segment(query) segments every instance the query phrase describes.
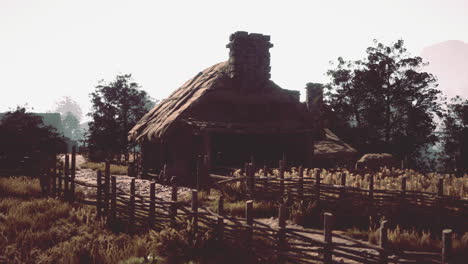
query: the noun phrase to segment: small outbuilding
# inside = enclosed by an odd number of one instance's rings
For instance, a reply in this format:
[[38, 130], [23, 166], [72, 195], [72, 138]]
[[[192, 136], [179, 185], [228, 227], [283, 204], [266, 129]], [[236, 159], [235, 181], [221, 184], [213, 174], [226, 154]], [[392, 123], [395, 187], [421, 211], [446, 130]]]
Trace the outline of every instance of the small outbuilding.
[[[166, 164], [166, 174], [176, 176], [188, 184], [195, 184], [197, 161], [201, 154], [205, 156], [208, 167], [213, 171], [241, 166], [252, 159], [259, 165], [277, 166], [279, 160], [286, 154], [289, 165], [297, 165], [312, 166], [314, 157], [314, 142], [322, 139], [326, 134], [317, 119], [318, 115], [316, 105], [300, 103], [299, 92], [281, 88], [270, 79], [270, 55], [269, 50], [272, 46], [269, 36], [244, 32], [236, 32], [230, 36], [228, 61], [216, 64], [199, 73], [158, 104], [143, 117], [129, 133], [128, 138], [139, 143], [142, 151], [142, 165], [144, 170], [159, 172]], [[312, 94], [318, 94], [321, 100], [322, 92], [314, 90]], [[315, 100], [313, 95], [308, 95], [310, 103]]]

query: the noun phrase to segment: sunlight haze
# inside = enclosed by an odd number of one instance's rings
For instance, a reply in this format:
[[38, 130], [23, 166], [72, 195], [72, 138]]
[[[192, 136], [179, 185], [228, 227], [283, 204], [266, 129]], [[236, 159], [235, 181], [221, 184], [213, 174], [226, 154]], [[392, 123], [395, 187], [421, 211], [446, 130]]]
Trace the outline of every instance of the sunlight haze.
[[362, 58], [367, 47], [376, 39], [384, 43], [390, 43], [402, 37], [411, 55], [420, 55], [425, 47], [449, 40], [457, 40], [468, 43], [468, 1], [300, 1], [90, 1], [32, 1], [0, 0], [0, 75], [1, 82], [0, 113], [26, 103], [36, 111], [43, 112], [53, 109], [55, 102], [63, 96], [72, 96], [82, 107], [84, 112], [88, 112], [91, 105], [89, 96], [100, 79], [111, 81], [118, 73], [132, 73], [135, 81], [155, 99], [163, 99], [200, 71], [216, 63], [227, 60], [229, 35], [237, 30], [271, 35], [274, 46], [271, 50], [271, 79], [283, 88], [303, 91], [306, 82], [327, 82], [326, 72], [330, 67], [329, 61], [334, 61], [340, 56], [349, 59]]

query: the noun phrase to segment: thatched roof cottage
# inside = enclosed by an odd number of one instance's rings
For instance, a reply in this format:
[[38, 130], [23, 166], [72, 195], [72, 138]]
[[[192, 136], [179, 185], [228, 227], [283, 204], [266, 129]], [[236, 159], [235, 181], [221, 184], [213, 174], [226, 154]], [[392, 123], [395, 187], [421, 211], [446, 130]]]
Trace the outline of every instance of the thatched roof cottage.
[[269, 50], [272, 46], [269, 36], [244, 32], [236, 32], [230, 36], [228, 61], [216, 64], [199, 73], [148, 112], [129, 133], [129, 139], [140, 143], [142, 150], [143, 168], [158, 171], [166, 164], [168, 174], [183, 178], [185, 182], [194, 183], [197, 157], [201, 155], [206, 155], [209, 167], [213, 170], [229, 167], [240, 167], [252, 157], [259, 164], [276, 165], [285, 153], [290, 165], [312, 165], [314, 153], [314, 142], [323, 138], [323, 130], [314, 120], [314, 113], [309, 111], [307, 105], [299, 101], [299, 92], [281, 88], [270, 79], [270, 55]]

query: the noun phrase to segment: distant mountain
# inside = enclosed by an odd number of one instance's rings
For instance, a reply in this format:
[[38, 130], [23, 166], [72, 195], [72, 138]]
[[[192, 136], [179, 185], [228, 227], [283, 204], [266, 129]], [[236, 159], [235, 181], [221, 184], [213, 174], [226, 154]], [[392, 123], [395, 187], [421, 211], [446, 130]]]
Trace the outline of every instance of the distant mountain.
[[455, 95], [459, 95], [465, 98], [468, 98], [468, 43], [456, 40], [450, 40], [444, 42], [438, 43], [424, 48], [421, 55], [425, 62], [429, 62], [429, 65], [424, 69], [427, 71], [435, 75], [438, 79], [439, 87], [449, 99]]

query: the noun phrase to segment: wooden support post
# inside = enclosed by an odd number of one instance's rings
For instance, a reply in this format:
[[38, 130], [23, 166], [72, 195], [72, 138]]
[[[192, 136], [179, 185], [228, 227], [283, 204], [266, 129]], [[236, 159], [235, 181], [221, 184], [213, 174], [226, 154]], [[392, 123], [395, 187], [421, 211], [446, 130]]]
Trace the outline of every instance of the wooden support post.
[[324, 249], [324, 263], [328, 264], [333, 262], [332, 261], [332, 231], [334, 219], [332, 214], [328, 212], [324, 213], [324, 240], [325, 244]]
[[451, 262], [452, 242], [452, 230], [450, 229], [444, 229], [442, 233], [442, 263], [445, 264], [450, 264]]
[[316, 201], [318, 205], [320, 202], [321, 184], [321, 178], [320, 171], [318, 168], [315, 172], [316, 191]]
[[279, 169], [280, 185], [280, 195], [282, 196], [284, 193], [284, 173], [285, 171], [284, 160], [280, 160], [279, 163]]
[[403, 176], [401, 180], [401, 193], [403, 198], [404, 198], [406, 194], [407, 178], [406, 176]]
[[104, 215], [108, 215], [109, 205], [109, 196], [110, 178], [110, 164], [109, 160], [106, 160], [105, 166], [104, 183]]
[[198, 191], [200, 189], [202, 173], [203, 167], [202, 169], [203, 163], [202, 155], [198, 155], [200, 156], [197, 156], [197, 168], [196, 183], [196, 187]]
[[135, 220], [135, 195], [136, 191], [135, 184], [135, 178], [132, 178], [130, 188], [130, 194], [129, 213], [129, 228], [132, 233], [134, 231], [133, 227]]
[[76, 146], [74, 146], [72, 147], [71, 166], [71, 176], [70, 183], [71, 181], [70, 190], [70, 201], [72, 201], [73, 202], [75, 198], [75, 185], [76, 167]]
[[113, 223], [115, 222], [116, 218], [116, 214], [117, 210], [116, 205], [117, 207], [117, 189], [116, 180], [116, 176], [112, 176], [111, 181], [111, 193], [112, 191], [111, 200], [111, 205], [110, 222]]
[[444, 193], [444, 188], [443, 184], [444, 186], [444, 181], [443, 177], [440, 177], [438, 181], [438, 190], [437, 195], [440, 197], [442, 197]]
[[341, 184], [342, 186], [346, 186], [346, 173], [344, 172], [342, 173], [341, 174]]
[[64, 166], [60, 166], [58, 169], [57, 180], [58, 180], [57, 185], [57, 196], [59, 197], [63, 197], [63, 185], [64, 171]]
[[149, 222], [150, 228], [153, 228], [155, 225], [155, 213], [156, 199], [156, 195], [155, 182], [151, 182], [150, 185], [150, 196], [149, 215]]
[[304, 195], [303, 182], [303, 175], [304, 173], [303, 168], [301, 165], [299, 168], [299, 173], [298, 190], [299, 200], [301, 203], [304, 199]]
[[57, 196], [57, 177], [58, 179], [57, 170], [57, 165], [56, 158], [57, 154], [53, 155], [51, 162], [52, 162], [52, 192], [54, 196]]
[[217, 239], [218, 241], [222, 241], [223, 240], [224, 224], [224, 217], [222, 216], [218, 216], [217, 219]]
[[176, 182], [176, 177], [172, 177], [171, 181], [172, 185], [171, 196], [171, 208], [170, 212], [171, 216], [170, 215], [171, 225], [173, 227], [175, 227], [176, 223], [177, 209], [177, 192], [178, 188]]
[[192, 219], [192, 226], [193, 234], [195, 235], [198, 231], [198, 191], [196, 190], [192, 190], [192, 193], [191, 208], [193, 216]]
[[278, 246], [277, 255], [278, 263], [285, 263], [284, 251], [286, 247], [286, 234], [285, 230], [286, 226], [286, 208], [284, 204], [279, 205], [278, 214], [278, 234], [277, 232]]
[[246, 200], [246, 212], [245, 210], [246, 224], [248, 225], [247, 230], [247, 242], [249, 245], [252, 241], [253, 231], [253, 202], [252, 200], [248, 200], [247, 202]]
[[102, 209], [102, 195], [101, 197], [102, 191], [102, 173], [99, 169], [97, 172], [97, 189], [96, 198], [96, 202], [97, 218], [101, 218], [102, 216], [101, 207]]
[[384, 221], [381, 222], [381, 225], [379, 230], [380, 234], [380, 237], [379, 244], [382, 250], [380, 253], [380, 257], [379, 255], [380, 261], [378, 261], [382, 264], [386, 264], [388, 261], [387, 257], [388, 255], [387, 248], [388, 250], [388, 222], [384, 220]]
[[371, 228], [373, 228], [375, 227], [376, 217], [374, 213], [374, 207], [373, 209], [374, 204], [373, 200], [374, 194], [374, 176], [375, 175], [371, 174], [369, 176], [369, 189], [368, 187], [369, 193], [369, 210], [370, 214], [369, 219], [369, 224]]
[[266, 192], [268, 189], [268, 167], [265, 165], [263, 168], [264, 184], [264, 190], [262, 191]]
[[69, 171], [70, 173], [69, 166], [69, 156], [67, 153], [65, 156], [65, 160], [64, 177], [64, 196], [65, 200], [68, 200], [69, 196]]
[[253, 199], [254, 199], [255, 195], [255, 178], [254, 180], [255, 173], [254, 168], [252, 163], [250, 163], [249, 165], [248, 163], [247, 177], [248, 181], [250, 198]]
[[224, 196], [222, 195], [220, 195], [218, 201], [218, 214], [222, 216], [224, 216]]

